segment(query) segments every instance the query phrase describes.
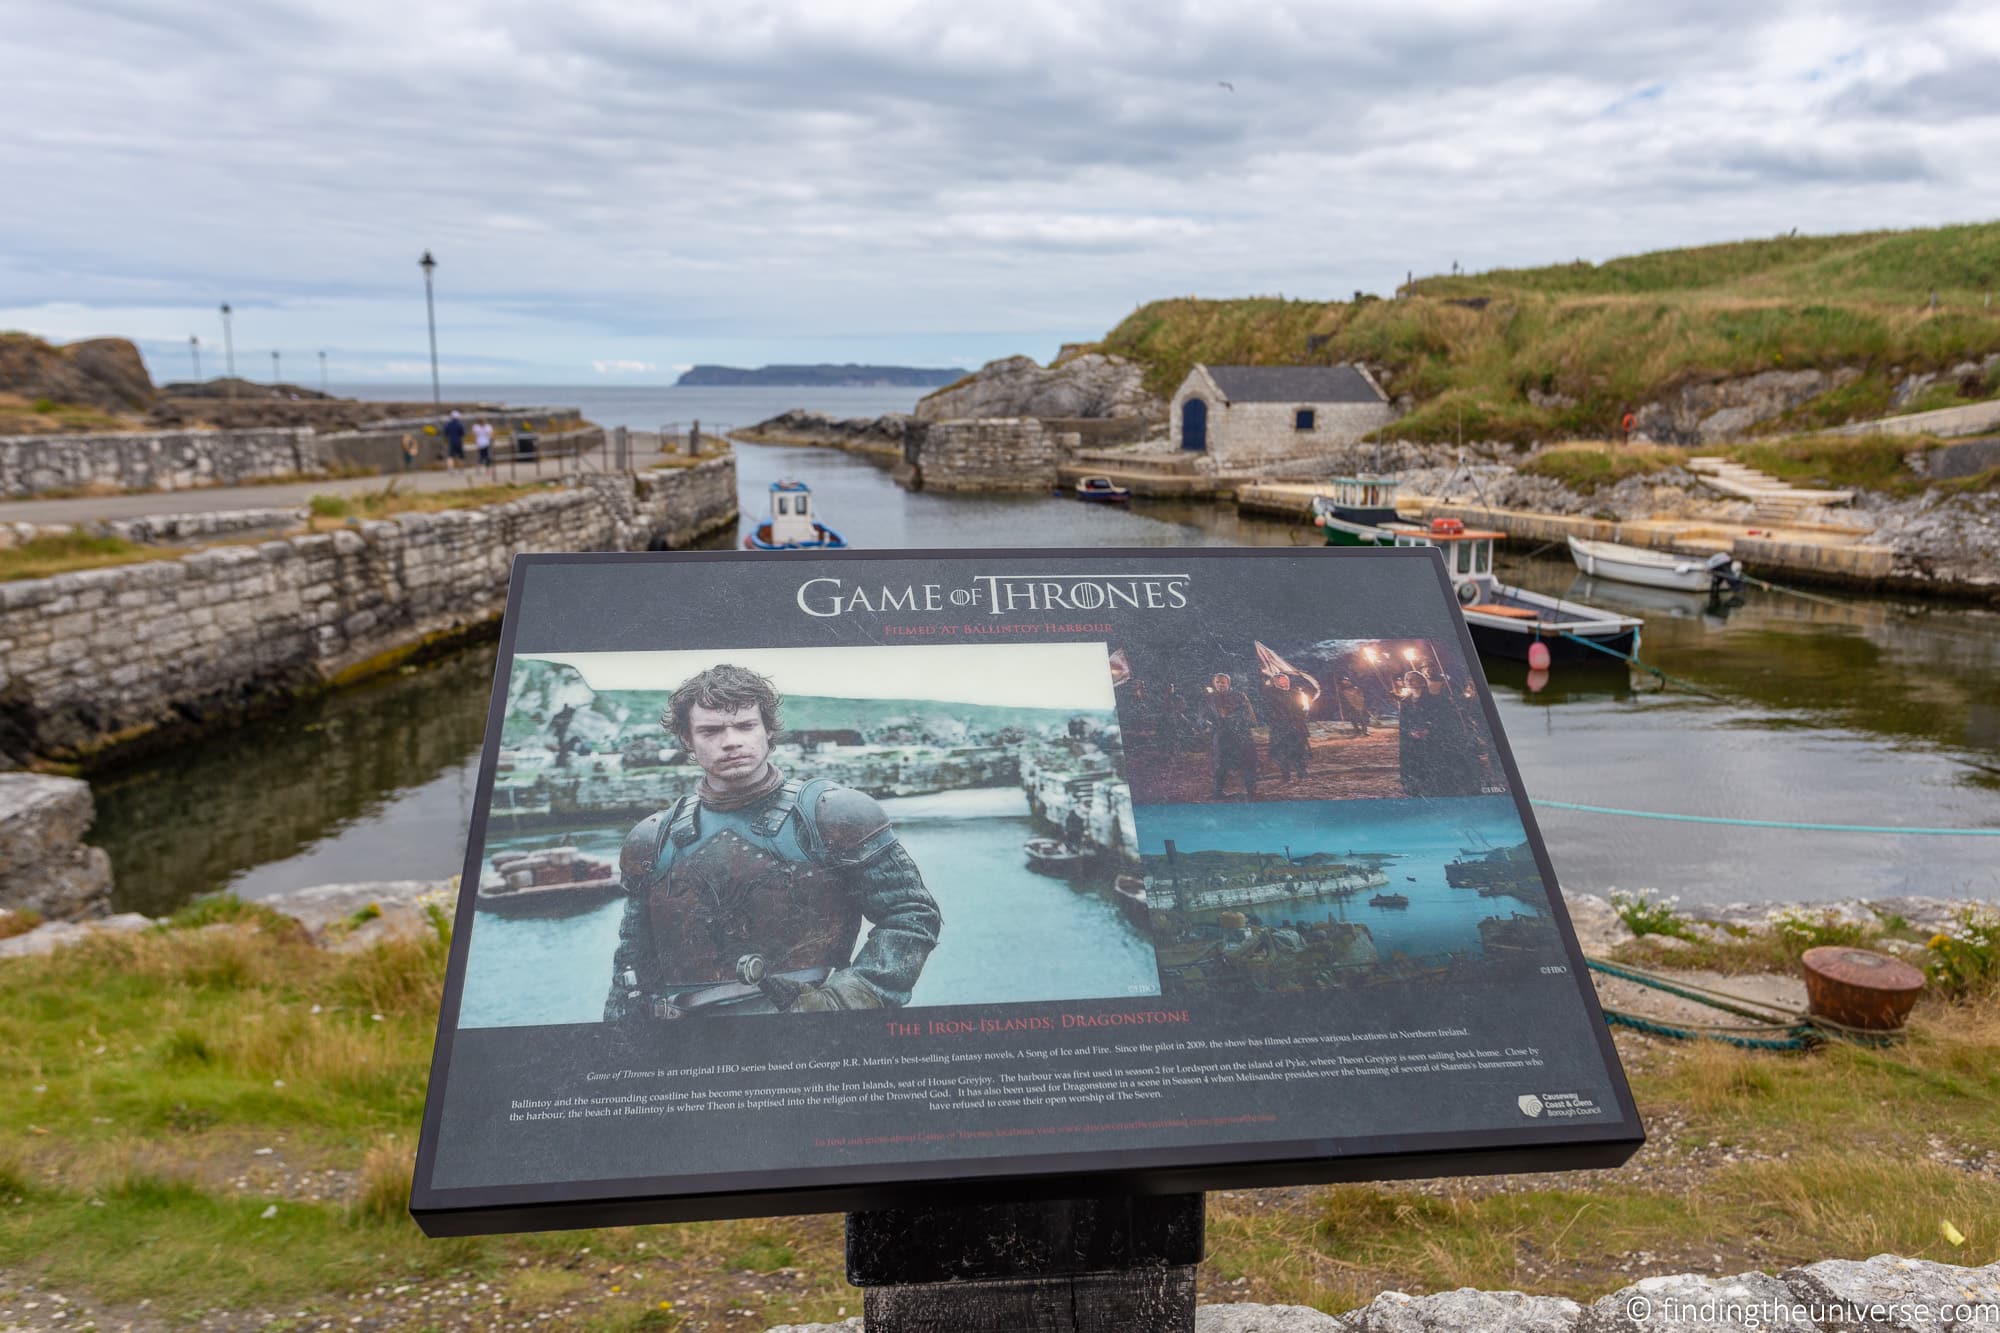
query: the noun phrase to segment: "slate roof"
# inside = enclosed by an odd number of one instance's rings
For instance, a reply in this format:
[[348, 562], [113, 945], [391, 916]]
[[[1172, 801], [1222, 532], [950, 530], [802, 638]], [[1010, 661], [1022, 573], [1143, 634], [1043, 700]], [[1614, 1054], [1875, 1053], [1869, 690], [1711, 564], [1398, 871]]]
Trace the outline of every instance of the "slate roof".
[[1205, 366], [1207, 373], [1230, 402], [1360, 403], [1379, 404], [1385, 400], [1369, 379], [1351, 365], [1284, 367], [1230, 366]]

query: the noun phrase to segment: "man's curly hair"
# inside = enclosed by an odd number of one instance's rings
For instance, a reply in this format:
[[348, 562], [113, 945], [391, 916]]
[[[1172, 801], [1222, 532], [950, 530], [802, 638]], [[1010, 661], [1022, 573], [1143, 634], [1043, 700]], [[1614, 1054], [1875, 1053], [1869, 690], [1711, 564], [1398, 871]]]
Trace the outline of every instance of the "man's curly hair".
[[667, 709], [661, 714], [660, 723], [685, 745], [690, 744], [689, 720], [692, 707], [699, 705], [722, 712], [733, 712], [754, 703], [767, 730], [774, 734], [779, 730], [780, 695], [769, 678], [748, 669], [728, 664], [720, 664], [703, 671], [683, 682], [674, 690]]

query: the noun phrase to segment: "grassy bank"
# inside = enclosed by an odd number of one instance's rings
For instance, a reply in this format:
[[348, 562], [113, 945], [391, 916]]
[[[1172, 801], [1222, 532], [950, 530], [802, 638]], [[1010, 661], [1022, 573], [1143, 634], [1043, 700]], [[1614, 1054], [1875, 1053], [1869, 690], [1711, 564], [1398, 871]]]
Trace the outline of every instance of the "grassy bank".
[[73, 571], [148, 561], [176, 558], [187, 553], [177, 548], [142, 545], [119, 538], [73, 533], [36, 538], [0, 550], [0, 581], [42, 578]]
[[1797, 435], [1692, 449], [1586, 441], [1562, 443], [1543, 447], [1518, 465], [1521, 473], [1552, 478], [1585, 497], [1632, 477], [1654, 475], [1700, 454], [1728, 458], [1800, 487], [1869, 490], [1903, 498], [1927, 491], [1954, 493], [1984, 491], [2000, 485], [2000, 468], [1942, 481], [1911, 469], [1905, 459], [1937, 442], [1929, 438], [1887, 434], [1862, 436]]
[[382, 519], [405, 513], [431, 513], [449, 510], [495, 506], [550, 490], [554, 482], [478, 485], [444, 490], [402, 491], [392, 482], [379, 491], [342, 495], [314, 495], [308, 505], [316, 529], [353, 519]]
[[[1097, 346], [1144, 363], [1148, 388], [1169, 397], [1193, 363], [1328, 364], [1358, 360], [1387, 368], [1391, 396], [1411, 395], [1414, 409], [1383, 433], [1390, 438], [1444, 442], [1458, 437], [1526, 443], [1565, 437], [1610, 437], [1624, 412], [1695, 380], [1777, 369], [1858, 369], [1861, 379], [1816, 398], [1771, 426], [1793, 432], [1887, 413], [1898, 375], [1940, 371], [2000, 349], [2000, 311], [1985, 305], [1986, 293], [2000, 284], [2000, 222], [1920, 231], [1774, 239], [1640, 255], [1596, 265], [1583, 263], [1418, 280], [1401, 300], [1172, 299], [1143, 305]], [[2000, 383], [1933, 385], [1922, 406], [1947, 406], [2000, 394]]]
[[[603, 1330], [741, 1327], [859, 1312], [842, 1279], [840, 1220], [823, 1217], [430, 1242], [402, 1214], [446, 951], [443, 931], [346, 953], [317, 948], [287, 919], [223, 900], [185, 912], [171, 927], [0, 966], [0, 1290], [27, 1280], [127, 1315], [142, 1301], [164, 1318], [224, 1310], [271, 1313], [277, 1328], [361, 1315], [389, 1328], [522, 1322]], [[1922, 1007], [1908, 1042], [1887, 1051], [1840, 1047], [1796, 1057], [1619, 1038], [1653, 1142], [1620, 1172], [1212, 1195], [1206, 1300], [1296, 1301], [1337, 1311], [1389, 1287], [1421, 1292], [1470, 1284], [1592, 1297], [1649, 1272], [1726, 1272], [1891, 1251], [1969, 1265], [2000, 1260], [2000, 1002], [1981, 990], [1971, 1000]], [[1939, 1237], [1945, 1220], [1968, 1238], [1959, 1248]]]

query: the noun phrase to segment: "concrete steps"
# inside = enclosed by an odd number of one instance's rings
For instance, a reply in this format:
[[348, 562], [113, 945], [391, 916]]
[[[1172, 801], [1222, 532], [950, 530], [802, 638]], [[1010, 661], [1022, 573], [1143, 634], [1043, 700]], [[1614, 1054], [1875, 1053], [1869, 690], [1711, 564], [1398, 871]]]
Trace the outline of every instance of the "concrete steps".
[[1787, 513], [1795, 516], [1807, 508], [1849, 504], [1855, 498], [1852, 490], [1815, 489], [1794, 487], [1770, 475], [1731, 460], [1713, 456], [1698, 456], [1688, 459], [1687, 467], [1701, 476], [1706, 484], [1722, 493], [1749, 500], [1759, 506], [1759, 518], [1767, 517], [1761, 506], [1770, 505], [1772, 518]]

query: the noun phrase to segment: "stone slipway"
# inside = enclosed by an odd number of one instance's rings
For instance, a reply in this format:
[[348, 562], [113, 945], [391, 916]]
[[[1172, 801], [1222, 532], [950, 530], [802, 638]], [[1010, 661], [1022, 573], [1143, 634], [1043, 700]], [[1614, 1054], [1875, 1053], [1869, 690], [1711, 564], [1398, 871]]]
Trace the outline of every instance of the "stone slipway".
[[[1422, 496], [1400, 495], [1397, 508], [1412, 522], [1454, 517], [1469, 526], [1502, 531], [1511, 541], [1535, 545], [1564, 543], [1569, 536], [1646, 547], [1700, 556], [1727, 551], [1755, 573], [1780, 573], [1806, 581], [1853, 586], [1873, 586], [1904, 583], [1935, 592], [1936, 586], [1903, 579], [1895, 573], [1896, 553], [1892, 548], [1861, 542], [1856, 530], [1828, 525], [1753, 526], [1696, 519], [1606, 520], [1592, 517], [1484, 507]], [[1311, 484], [1261, 482], [1240, 489], [1236, 498], [1242, 510], [1310, 521], [1312, 500], [1325, 489]]]

